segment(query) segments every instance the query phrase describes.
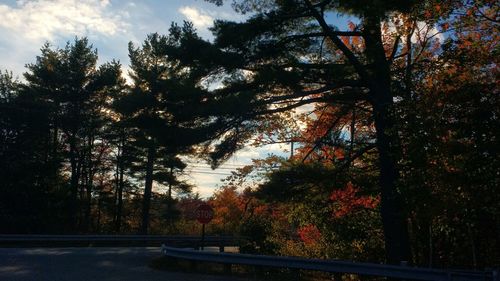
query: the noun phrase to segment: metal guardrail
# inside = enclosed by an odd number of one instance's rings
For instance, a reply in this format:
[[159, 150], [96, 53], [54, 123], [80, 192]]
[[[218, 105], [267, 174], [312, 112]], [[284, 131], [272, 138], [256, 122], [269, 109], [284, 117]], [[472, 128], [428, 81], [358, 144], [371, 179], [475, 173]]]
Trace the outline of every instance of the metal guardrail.
[[[112, 244], [114, 245], [127, 243], [126, 245], [130, 246], [129, 243], [136, 244], [156, 243], [159, 245], [163, 244], [180, 246], [193, 247], [199, 246], [201, 240], [200, 236], [164, 235], [18, 235], [0, 234], [0, 245], [17, 245], [48, 244], [66, 244], [75, 243], [90, 245], [94, 244], [107, 245]], [[231, 236], [207, 236], [204, 241], [204, 245], [209, 246], [235, 246], [239, 239]]]
[[498, 281], [498, 271], [472, 272], [458, 272], [446, 270], [442, 270], [389, 265], [380, 264], [349, 262], [345, 261], [331, 260], [310, 259], [295, 257], [269, 256], [258, 255], [240, 254], [205, 252], [169, 247], [162, 245], [162, 254], [170, 257], [189, 260], [211, 262], [226, 264], [234, 264], [295, 269], [309, 270], [334, 273], [351, 273], [360, 275], [385, 277], [415, 280], [438, 281], [477, 281], [481, 280]]

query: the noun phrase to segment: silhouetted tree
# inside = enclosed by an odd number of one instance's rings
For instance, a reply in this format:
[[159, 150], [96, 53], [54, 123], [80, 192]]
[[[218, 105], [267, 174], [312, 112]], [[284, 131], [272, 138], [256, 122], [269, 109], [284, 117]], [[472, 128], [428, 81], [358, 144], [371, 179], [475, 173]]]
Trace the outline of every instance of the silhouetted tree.
[[[212, 157], [215, 165], [241, 147], [257, 131], [266, 118], [307, 104], [320, 103], [333, 104], [367, 102], [371, 105], [379, 157], [381, 200], [381, 210], [386, 242], [387, 260], [391, 263], [411, 260], [404, 202], [396, 185], [399, 175], [397, 168], [398, 138], [394, 128], [393, 105], [396, 94], [391, 87], [393, 80], [391, 51], [387, 56], [386, 45], [382, 33], [382, 22], [392, 13], [402, 13], [410, 11], [413, 6], [410, 2], [384, 1], [376, 3], [339, 1], [235, 1], [238, 10], [256, 12], [249, 19], [241, 23], [217, 21], [212, 29], [215, 37], [213, 44], [194, 38], [181, 40], [178, 57], [187, 69], [207, 74], [195, 82], [200, 84], [206, 81], [217, 81], [222, 87], [206, 88], [206, 96], [200, 103], [203, 109], [202, 113], [213, 112], [206, 120], [212, 124], [225, 124], [226, 129], [221, 141], [216, 144]], [[354, 15], [360, 19], [360, 24], [352, 30], [342, 31], [327, 22], [327, 16], [338, 12]], [[363, 47], [358, 51], [349, 48], [343, 37], [354, 37], [363, 39]], [[200, 51], [195, 52], [190, 51], [196, 46]]]
[[116, 62], [108, 63], [97, 67], [97, 51], [93, 49], [86, 38], [76, 38], [73, 44], [68, 43], [64, 49], [52, 49], [49, 44], [44, 45], [35, 63], [27, 65], [28, 71], [24, 74], [27, 81], [26, 92], [34, 96], [36, 101], [48, 109], [46, 128], [48, 126], [47, 135], [47, 158], [52, 161], [55, 175], [63, 172], [58, 169], [68, 170], [70, 178], [69, 185], [70, 202], [65, 202], [70, 210], [68, 216], [72, 230], [75, 231], [78, 223], [81, 230], [87, 231], [90, 225], [90, 219], [94, 176], [97, 168], [102, 163], [105, 143], [103, 139], [103, 131], [109, 121], [108, 117], [104, 114], [109, 91], [120, 82], [120, 64]]
[[131, 61], [131, 74], [134, 84], [128, 96], [124, 97], [119, 103], [121, 112], [128, 116], [127, 125], [135, 129], [134, 144], [138, 151], [142, 151], [143, 159], [137, 158], [142, 164], [135, 164], [136, 171], [143, 173], [145, 183], [144, 188], [141, 226], [140, 233], [147, 234], [149, 221], [153, 181], [168, 185], [168, 200], [171, 201], [172, 187], [188, 191], [190, 186], [176, 179], [178, 175], [186, 166], [176, 155], [188, 152], [190, 148], [190, 140], [174, 134], [179, 130], [173, 116], [173, 110], [179, 108], [174, 105], [176, 101], [182, 99], [182, 92], [177, 92], [174, 80], [177, 74], [173, 62], [168, 59], [167, 51], [170, 38], [156, 34], [150, 34], [141, 47], [137, 48], [129, 43], [129, 54]]

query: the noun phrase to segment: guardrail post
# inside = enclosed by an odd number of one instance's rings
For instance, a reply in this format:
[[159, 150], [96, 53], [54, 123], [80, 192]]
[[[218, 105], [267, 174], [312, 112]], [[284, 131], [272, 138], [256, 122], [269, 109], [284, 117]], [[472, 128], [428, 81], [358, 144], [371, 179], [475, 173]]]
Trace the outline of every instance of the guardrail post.
[[196, 271], [197, 269], [197, 262], [195, 260], [191, 260], [190, 262], [190, 266], [192, 271]]
[[227, 274], [231, 274], [232, 264], [226, 264], [222, 265], [224, 266], [224, 273]]
[[219, 242], [219, 252], [222, 253], [225, 251], [224, 242], [223, 244], [222, 238]]
[[296, 268], [292, 269], [291, 268], [292, 280], [297, 280], [297, 281], [301, 280], [301, 273], [300, 269], [294, 269]]
[[254, 279], [258, 280], [258, 278], [262, 277], [264, 274], [264, 270], [262, 266], [256, 265], [254, 267]]

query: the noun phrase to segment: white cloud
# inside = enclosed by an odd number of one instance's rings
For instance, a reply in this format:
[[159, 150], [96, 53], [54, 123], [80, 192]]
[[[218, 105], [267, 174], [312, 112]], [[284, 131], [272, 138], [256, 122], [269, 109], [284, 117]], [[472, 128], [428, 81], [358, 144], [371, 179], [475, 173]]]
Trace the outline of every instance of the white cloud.
[[200, 28], [206, 28], [213, 24], [214, 18], [208, 14], [208, 13], [193, 7], [186, 6], [182, 6], [184, 7], [179, 8], [179, 12], [183, 15], [190, 21], [192, 22], [195, 27]]
[[433, 25], [425, 23], [426, 22], [418, 21], [417, 24], [416, 29], [411, 39], [412, 43], [416, 43], [424, 41], [425, 39], [431, 37], [429, 36], [437, 37], [440, 43], [444, 42], [444, 35]]
[[229, 172], [227, 175], [217, 174], [217, 170], [213, 171], [210, 169], [203, 169], [197, 168], [197, 170], [207, 170], [203, 173], [196, 172], [188, 173], [188, 175], [183, 178], [189, 182], [194, 185], [193, 191], [199, 193], [202, 197], [207, 198], [211, 196], [217, 187], [221, 185], [221, 179], [225, 178], [225, 177], [229, 176]]
[[114, 14], [108, 11], [109, 6], [111, 5], [109, 0], [35, 0], [31, 1], [17, 1], [16, 6], [12, 7], [4, 4], [0, 4], [0, 15], [4, 18], [0, 22], [0, 28], [23, 35], [22, 37], [35, 42], [55, 40], [58, 36], [63, 37], [69, 35], [75, 35], [86, 36], [96, 34], [110, 36], [120, 32], [125, 32], [126, 24], [123, 20], [123, 16], [119, 14]]
[[103, 7], [105, 7], [109, 5], [110, 4], [110, 0], [100, 0], [100, 5]]
[[[444, 34], [439, 31], [434, 24], [430, 24], [423, 21], [417, 21], [416, 25], [411, 38], [411, 43], [417, 44], [422, 42], [431, 37], [436, 37], [441, 43], [444, 42], [445, 37]], [[402, 45], [406, 44], [406, 34], [398, 34], [402, 28], [402, 24], [406, 21], [404, 14], [393, 14], [390, 21], [387, 22], [388, 30], [383, 30], [386, 36], [391, 36], [389, 37], [395, 38], [396, 34], [401, 36]]]
[[184, 159], [188, 164], [187, 175], [183, 178], [195, 186], [194, 191], [199, 192], [201, 196], [206, 198], [212, 195], [216, 188], [225, 184], [220, 181], [231, 174], [231, 171], [236, 171], [236, 169], [253, 164], [252, 159], [262, 159], [271, 154], [287, 157], [290, 151], [284, 152], [290, 148], [290, 144], [281, 144], [277, 143], [258, 147], [253, 147], [248, 144], [248, 146], [238, 151], [226, 162], [218, 168], [214, 170], [211, 169], [209, 165], [204, 162], [197, 161], [194, 159], [187, 157]]
[[260, 156], [259, 152], [256, 148], [250, 147], [246, 147], [242, 149], [238, 151], [237, 151], [233, 157], [236, 161], [245, 162], [251, 162], [250, 159], [257, 158], [261, 157]]

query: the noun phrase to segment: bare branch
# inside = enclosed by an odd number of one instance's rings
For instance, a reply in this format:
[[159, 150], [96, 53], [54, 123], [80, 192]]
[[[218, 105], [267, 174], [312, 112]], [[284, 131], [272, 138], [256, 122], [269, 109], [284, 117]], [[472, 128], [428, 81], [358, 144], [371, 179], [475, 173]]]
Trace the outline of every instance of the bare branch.
[[374, 143], [372, 143], [362, 148], [355, 153], [350, 157], [346, 158], [342, 164], [338, 168], [335, 172], [337, 173], [350, 166], [352, 162], [364, 155], [367, 152], [377, 147], [376, 146]]
[[[362, 85], [357, 81], [353, 80], [353, 81], [347, 80], [349, 81], [342, 81], [346, 83], [337, 83], [339, 84], [325, 86], [317, 89], [305, 91], [297, 91], [291, 94], [287, 95], [277, 96], [261, 101], [261, 102], [265, 103], [269, 103], [289, 100], [307, 97], [312, 95], [323, 94], [327, 92], [339, 89], [345, 87], [362, 87]], [[327, 96], [323, 95], [322, 99], [328, 100], [336, 97], [343, 100], [350, 99], [356, 99], [354, 100], [364, 99], [364, 95], [341, 94], [337, 94], [339, 95]], [[358, 82], [359, 83], [354, 83], [354, 82]]]
[[345, 107], [344, 109], [341, 113], [330, 126], [324, 134], [317, 140], [316, 140], [315, 144], [308, 152], [303, 158], [302, 161], [303, 162], [308, 158], [313, 151], [319, 147], [320, 143], [320, 141], [324, 139], [325, 137], [329, 135], [329, 134], [333, 128], [335, 128], [341, 119], [347, 112], [348, 111]]
[[[327, 37], [327, 34], [324, 32], [313, 32], [315, 33], [298, 34], [287, 36], [280, 41], [280, 43], [287, 43], [296, 40], [311, 38], [318, 37]], [[358, 31], [336, 31], [332, 30], [332, 34], [334, 34], [337, 36], [361, 37], [362, 33]]]
[[398, 48], [400, 41], [401, 37], [398, 35], [395, 39], [391, 54], [390, 55], [388, 59], [389, 63], [392, 63], [395, 57], [398, 50]]
[[347, 58], [349, 62], [353, 65], [356, 70], [358, 74], [364, 81], [369, 82], [369, 76], [366, 70], [358, 59], [354, 54], [338, 37], [333, 29], [328, 25], [323, 17], [316, 9], [309, 0], [305, 0], [306, 5], [308, 6], [314, 17], [320, 25], [323, 30], [327, 36], [342, 52]]

